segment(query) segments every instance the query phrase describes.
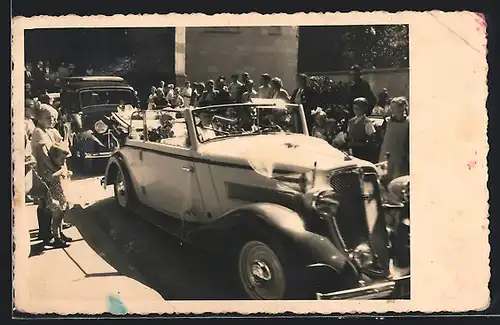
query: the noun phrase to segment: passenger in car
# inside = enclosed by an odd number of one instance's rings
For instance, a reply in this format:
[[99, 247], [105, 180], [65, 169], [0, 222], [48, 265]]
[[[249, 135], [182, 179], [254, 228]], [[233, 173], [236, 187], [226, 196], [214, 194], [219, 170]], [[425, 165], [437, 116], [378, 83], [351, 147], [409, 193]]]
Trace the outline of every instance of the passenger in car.
[[201, 111], [199, 116], [200, 118], [200, 123], [197, 124], [197, 131], [199, 138], [200, 141], [204, 141], [215, 138], [217, 136], [215, 132], [214, 126], [212, 122], [211, 114], [209, 112], [205, 111]]

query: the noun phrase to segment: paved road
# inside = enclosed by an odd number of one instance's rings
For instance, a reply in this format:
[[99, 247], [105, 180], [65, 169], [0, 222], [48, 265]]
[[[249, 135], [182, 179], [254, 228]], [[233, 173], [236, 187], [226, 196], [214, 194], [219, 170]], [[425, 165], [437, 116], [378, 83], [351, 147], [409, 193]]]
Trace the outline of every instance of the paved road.
[[73, 179], [71, 197], [74, 202], [79, 202], [68, 219], [75, 225], [85, 242], [108, 263], [121, 274], [129, 276], [155, 290], [166, 300], [217, 299], [236, 299], [234, 283], [229, 281], [228, 266], [214, 256], [209, 255], [185, 244], [152, 225], [134, 213], [120, 209], [114, 201], [111, 186], [105, 192], [100, 185], [98, 177], [87, 177], [77, 176]]

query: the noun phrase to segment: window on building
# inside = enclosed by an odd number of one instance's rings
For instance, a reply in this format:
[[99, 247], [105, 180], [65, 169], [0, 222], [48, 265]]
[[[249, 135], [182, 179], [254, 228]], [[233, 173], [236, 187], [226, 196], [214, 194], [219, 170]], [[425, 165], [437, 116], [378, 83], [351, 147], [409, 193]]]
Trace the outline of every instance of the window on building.
[[239, 33], [241, 32], [240, 27], [205, 27], [204, 30], [204, 32], [209, 33]]
[[267, 26], [267, 31], [268, 35], [282, 35], [282, 30], [281, 26], [269, 26], [268, 28]]

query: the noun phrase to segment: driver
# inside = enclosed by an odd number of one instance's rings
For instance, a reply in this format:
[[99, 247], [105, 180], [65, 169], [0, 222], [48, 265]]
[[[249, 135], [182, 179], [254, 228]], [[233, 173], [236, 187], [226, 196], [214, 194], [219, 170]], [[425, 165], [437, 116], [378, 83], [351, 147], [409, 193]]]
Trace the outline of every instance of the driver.
[[207, 111], [205, 110], [201, 110], [199, 114], [200, 119], [200, 123], [197, 124], [197, 130], [200, 140], [200, 141], [204, 141], [215, 138], [216, 136], [212, 122], [211, 114]]

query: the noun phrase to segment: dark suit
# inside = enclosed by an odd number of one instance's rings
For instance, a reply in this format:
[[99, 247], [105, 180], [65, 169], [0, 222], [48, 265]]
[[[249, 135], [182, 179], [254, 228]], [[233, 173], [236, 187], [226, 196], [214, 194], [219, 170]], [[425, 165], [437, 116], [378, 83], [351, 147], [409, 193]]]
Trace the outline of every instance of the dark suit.
[[[314, 124], [314, 120], [311, 113], [318, 105], [318, 102], [316, 94], [310, 87], [305, 87], [300, 95], [300, 101], [303, 106], [308, 127], [310, 133]], [[295, 103], [299, 88], [297, 88], [292, 94], [291, 99], [291, 103]]]
[[229, 104], [230, 102], [230, 95], [228, 91], [225, 89], [223, 88], [218, 90], [218, 93], [214, 101], [214, 104]]

